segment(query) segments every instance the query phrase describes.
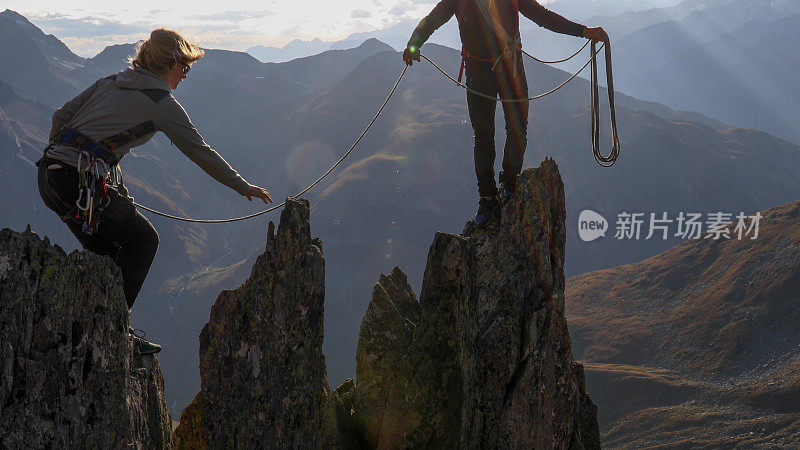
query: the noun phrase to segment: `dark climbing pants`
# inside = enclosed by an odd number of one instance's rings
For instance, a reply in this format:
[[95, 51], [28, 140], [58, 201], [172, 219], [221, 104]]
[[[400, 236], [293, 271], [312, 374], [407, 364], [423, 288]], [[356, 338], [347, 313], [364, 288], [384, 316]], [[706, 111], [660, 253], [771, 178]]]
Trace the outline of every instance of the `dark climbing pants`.
[[[110, 256], [121, 269], [123, 280], [124, 291], [128, 307], [132, 306], [143, 284], [156, 253], [159, 239], [154, 227], [135, 207], [130, 200], [111, 189], [107, 190], [111, 203], [102, 211], [97, 232], [93, 235], [88, 235], [82, 232], [81, 225], [75, 218], [79, 176], [76, 169], [58, 161], [46, 158], [40, 162], [38, 173], [38, 183], [40, 194], [46, 206], [58, 214], [85, 249], [101, 255]], [[59, 165], [63, 168], [47, 169], [53, 165]]]
[[[495, 146], [495, 112], [497, 100], [492, 100], [467, 92], [468, 111], [474, 132], [474, 158], [479, 194], [483, 196], [494, 196], [497, 192], [494, 176]], [[493, 63], [467, 58], [465, 62], [466, 84], [469, 88], [493, 97], [523, 99], [528, 97], [528, 88], [521, 57], [517, 58], [516, 76], [511, 59], [500, 60], [496, 68], [492, 70]], [[527, 121], [529, 106], [527, 101], [521, 102], [501, 102], [505, 118], [506, 138], [503, 155], [502, 170], [499, 181], [513, 184], [522, 167], [527, 140]]]

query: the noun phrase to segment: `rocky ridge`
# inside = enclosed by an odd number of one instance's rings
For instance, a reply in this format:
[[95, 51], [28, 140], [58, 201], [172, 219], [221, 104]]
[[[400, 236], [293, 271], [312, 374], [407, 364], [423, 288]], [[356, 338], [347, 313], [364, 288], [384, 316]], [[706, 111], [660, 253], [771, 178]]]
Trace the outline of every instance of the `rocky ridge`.
[[437, 233], [431, 246], [419, 302], [400, 268], [379, 279], [362, 322], [357, 355], [357, 383], [350, 380], [329, 392], [321, 348], [324, 283], [321, 243], [310, 236], [308, 202], [289, 198], [276, 234], [271, 223], [266, 251], [256, 262], [249, 280], [239, 289], [222, 292], [200, 337], [202, 391], [184, 412], [174, 437], [178, 448], [256, 447], [266, 442], [276, 448], [600, 448], [596, 409], [585, 391], [582, 365], [574, 361], [564, 315], [564, 188], [555, 161], [548, 159], [537, 169], [522, 173], [517, 194], [507, 202], [487, 229], [476, 229], [470, 221], [462, 234]]
[[462, 234], [437, 233], [430, 248], [419, 301], [415, 299], [405, 275], [397, 268], [377, 283], [360, 331], [355, 384], [350, 381], [335, 391], [336, 397], [348, 401], [351, 413], [345, 416], [344, 428], [369, 448], [599, 448], [599, 434], [595, 407], [585, 392], [583, 367], [573, 359], [564, 313], [564, 274], [565, 216], [563, 184], [554, 160], [546, 159], [540, 168], [522, 172], [517, 193], [505, 203], [497, 217], [484, 229], [478, 229], [470, 221]]
[[2, 361], [0, 374], [0, 448], [168, 448], [170, 444], [171, 418], [165, 402], [163, 380], [157, 358], [139, 355], [128, 333], [128, 309], [124, 298], [119, 270], [111, 260], [86, 251], [65, 254], [63, 250], [38, 237], [29, 229], [21, 234], [6, 228], [0, 231], [0, 336]]

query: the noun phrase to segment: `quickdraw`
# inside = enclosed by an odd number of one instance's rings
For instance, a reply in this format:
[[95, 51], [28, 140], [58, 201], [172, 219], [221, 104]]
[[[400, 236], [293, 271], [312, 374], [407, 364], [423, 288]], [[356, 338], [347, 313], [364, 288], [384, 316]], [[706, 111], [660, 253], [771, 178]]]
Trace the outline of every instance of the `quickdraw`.
[[94, 235], [98, 229], [102, 212], [110, 202], [108, 191], [111, 171], [100, 158], [91, 155], [85, 151], [81, 151], [78, 156], [79, 192], [76, 202], [76, 211], [75, 220], [81, 222], [82, 232], [88, 235]]

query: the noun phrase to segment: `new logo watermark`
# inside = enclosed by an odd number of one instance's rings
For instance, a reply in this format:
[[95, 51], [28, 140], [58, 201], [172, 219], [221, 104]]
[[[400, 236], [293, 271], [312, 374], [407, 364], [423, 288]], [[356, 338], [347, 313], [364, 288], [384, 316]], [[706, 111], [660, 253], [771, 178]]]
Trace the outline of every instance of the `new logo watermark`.
[[582, 211], [579, 216], [578, 222], [579, 224], [579, 234], [581, 239], [587, 242], [592, 241], [600, 237], [604, 237], [608, 227], [608, 222], [603, 216], [596, 212], [587, 209]]
[[[742, 212], [735, 216], [731, 213], [717, 212], [707, 213], [704, 220], [702, 213], [688, 213], [680, 212], [673, 218], [669, 218], [667, 212], [662, 212], [659, 217], [654, 213], [635, 213], [621, 212], [617, 216], [614, 238], [620, 240], [626, 239], [631, 240], [658, 238], [665, 240], [672, 236], [684, 239], [731, 239], [735, 238], [741, 240], [747, 237], [754, 239], [758, 238], [759, 225], [761, 217], [760, 211], [753, 215], [747, 215]], [[580, 238], [584, 241], [588, 242], [605, 236], [609, 224], [603, 216], [591, 210], [586, 209], [581, 212], [578, 219], [578, 230]], [[647, 226], [646, 235], [642, 231], [643, 225]]]

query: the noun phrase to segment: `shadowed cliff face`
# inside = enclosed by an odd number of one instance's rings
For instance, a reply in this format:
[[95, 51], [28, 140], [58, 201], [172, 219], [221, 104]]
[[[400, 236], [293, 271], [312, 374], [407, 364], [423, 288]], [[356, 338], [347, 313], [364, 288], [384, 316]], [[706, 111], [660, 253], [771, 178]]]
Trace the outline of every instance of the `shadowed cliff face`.
[[68, 255], [31, 232], [19, 233], [4, 228], [0, 233], [0, 336], [2, 361], [0, 372], [0, 448], [169, 448], [171, 420], [165, 403], [163, 379], [156, 357], [139, 355], [128, 333], [128, 311], [121, 285], [119, 270], [111, 260], [86, 251]]
[[563, 184], [554, 161], [546, 160], [539, 169], [525, 171], [519, 179], [519, 189], [485, 229], [476, 229], [471, 221], [461, 235], [437, 233], [430, 249], [419, 302], [414, 298], [405, 275], [397, 268], [388, 276], [381, 276], [362, 322], [357, 359], [357, 384], [346, 383], [331, 396], [338, 411], [330, 416], [338, 420], [333, 440], [355, 440], [365, 446], [383, 448], [439, 448], [455, 446], [465, 448], [600, 448], [596, 409], [585, 392], [582, 366], [574, 361], [563, 311], [565, 220]]
[[176, 443], [178, 448], [194, 448], [207, 445], [212, 448], [248, 448], [266, 445], [273, 448], [313, 448], [319, 446], [319, 427], [327, 379], [322, 351], [324, 284], [324, 261], [321, 242], [310, 235], [308, 201], [289, 198], [281, 216], [281, 220], [276, 234], [272, 222], [269, 227], [266, 252], [258, 257], [248, 280], [239, 289], [221, 292], [211, 312], [211, 317], [200, 336], [200, 366], [202, 389], [193, 403], [183, 413], [180, 426], [176, 431]]

